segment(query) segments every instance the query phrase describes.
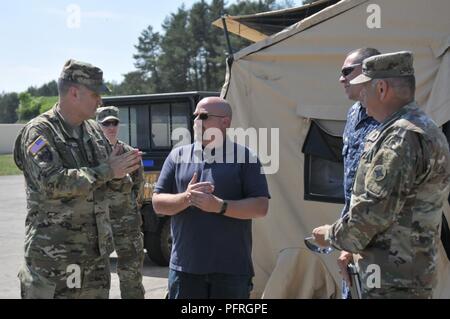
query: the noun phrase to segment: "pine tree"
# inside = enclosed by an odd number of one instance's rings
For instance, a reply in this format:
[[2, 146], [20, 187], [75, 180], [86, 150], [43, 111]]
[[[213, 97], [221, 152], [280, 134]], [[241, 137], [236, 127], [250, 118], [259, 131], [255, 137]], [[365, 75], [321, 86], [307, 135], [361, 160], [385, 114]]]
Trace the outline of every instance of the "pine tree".
[[148, 26], [147, 29], [143, 30], [140, 37], [138, 39], [138, 43], [135, 47], [138, 53], [133, 55], [135, 61], [135, 66], [139, 72], [135, 73], [131, 72], [124, 76], [126, 81], [128, 76], [128, 82], [132, 82], [140, 76], [143, 82], [149, 83], [149, 87], [147, 91], [154, 92], [159, 92], [162, 88], [158, 60], [161, 53], [161, 35], [157, 32], [153, 32], [152, 26]]
[[186, 91], [196, 89], [192, 83], [191, 68], [191, 60], [193, 49], [192, 44], [193, 40], [188, 30], [188, 11], [184, 10], [184, 5], [179, 8], [177, 13], [173, 14], [164, 21], [162, 27], [165, 32], [161, 42], [161, 48], [162, 52], [159, 60], [161, 69], [162, 87], [163, 92]]
[[0, 94], [0, 123], [15, 123], [18, 119], [16, 111], [19, 105], [19, 99], [17, 93], [6, 93], [4, 94]]

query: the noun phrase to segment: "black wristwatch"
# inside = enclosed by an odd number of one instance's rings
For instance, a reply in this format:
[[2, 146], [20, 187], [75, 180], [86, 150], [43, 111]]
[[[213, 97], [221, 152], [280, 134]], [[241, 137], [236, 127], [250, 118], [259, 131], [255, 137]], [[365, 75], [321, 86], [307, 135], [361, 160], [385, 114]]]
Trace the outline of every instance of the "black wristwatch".
[[224, 200], [223, 199], [223, 203], [221, 208], [218, 214], [220, 215], [224, 215], [227, 209], [228, 205], [228, 203]]

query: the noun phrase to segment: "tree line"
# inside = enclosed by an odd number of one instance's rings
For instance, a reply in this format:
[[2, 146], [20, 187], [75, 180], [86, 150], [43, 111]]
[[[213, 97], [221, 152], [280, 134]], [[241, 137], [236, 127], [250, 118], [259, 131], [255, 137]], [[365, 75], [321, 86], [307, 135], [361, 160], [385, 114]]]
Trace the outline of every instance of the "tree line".
[[[202, 0], [193, 4], [190, 10], [181, 5], [176, 12], [169, 15], [162, 24], [162, 33], [155, 32], [152, 26], [148, 26], [140, 35], [135, 46], [136, 52], [133, 56], [136, 70], [125, 74], [123, 82], [117, 85], [112, 83], [113, 94], [134, 94], [171, 92], [195, 90], [212, 91], [219, 91], [225, 79], [226, 61], [228, 50], [223, 30], [212, 26], [212, 22], [225, 14], [232, 15], [241, 15], [267, 11], [293, 6], [292, 1], [261, 0], [255, 1], [240, 1], [227, 6], [224, 0], [213, 0], [209, 2]], [[230, 34], [232, 47], [235, 52], [243, 47], [248, 46], [250, 42]]]
[[[280, 9], [293, 6], [292, 0], [244, 0], [228, 5], [225, 0], [200, 0], [187, 9], [183, 5], [165, 19], [163, 23], [161, 32], [155, 32], [151, 25], [144, 29], [139, 36], [135, 48], [136, 52], [133, 56], [135, 69], [125, 74], [121, 83], [113, 82], [108, 83], [113, 95], [144, 94], [198, 90], [209, 91], [216, 91], [220, 90], [225, 78], [226, 64], [228, 49], [223, 30], [212, 26], [212, 22], [225, 14], [232, 15], [241, 15]], [[52, 107], [57, 99], [57, 83], [53, 80], [39, 87], [30, 87], [23, 93], [0, 93], [0, 123], [6, 123], [25, 122]], [[230, 34], [231, 46], [235, 52], [251, 43]]]

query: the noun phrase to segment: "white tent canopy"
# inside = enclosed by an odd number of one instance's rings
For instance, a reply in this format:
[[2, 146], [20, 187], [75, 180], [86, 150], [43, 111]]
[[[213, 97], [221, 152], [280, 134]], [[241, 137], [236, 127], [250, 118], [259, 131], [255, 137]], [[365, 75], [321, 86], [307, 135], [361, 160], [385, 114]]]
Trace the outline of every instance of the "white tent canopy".
[[[343, 0], [307, 18], [236, 53], [228, 73], [222, 94], [233, 106], [233, 127], [279, 128], [280, 169], [276, 174], [268, 175], [268, 179], [271, 196], [269, 216], [254, 222], [254, 261], [256, 270], [255, 287], [255, 296], [276, 297], [336, 297], [339, 290], [340, 278], [337, 272], [336, 255], [326, 256], [313, 255], [304, 249], [303, 240], [315, 226], [334, 222], [339, 216], [342, 205], [304, 199], [304, 177], [305, 157], [301, 150], [313, 119], [331, 135], [337, 136], [341, 135], [348, 108], [352, 103], [348, 101], [338, 80], [340, 69], [347, 52], [362, 47], [374, 47], [384, 53], [410, 49], [414, 54], [414, 65], [417, 85], [416, 100], [439, 126], [450, 120], [450, 1], [446, 0], [408, 0], [377, 0], [381, 28], [367, 27], [374, 14], [368, 7], [373, 2], [365, 0]], [[450, 297], [450, 265], [442, 253], [440, 261], [440, 280], [436, 297]], [[286, 269], [295, 269], [298, 273], [282, 275], [287, 286], [283, 286], [279, 273], [286, 273]]]

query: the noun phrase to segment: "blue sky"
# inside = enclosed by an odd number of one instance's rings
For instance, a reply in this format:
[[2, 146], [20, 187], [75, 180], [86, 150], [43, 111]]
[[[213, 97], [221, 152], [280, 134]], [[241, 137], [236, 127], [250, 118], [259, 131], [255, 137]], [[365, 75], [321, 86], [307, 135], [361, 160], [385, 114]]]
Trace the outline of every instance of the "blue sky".
[[[1, 43], [0, 58], [0, 92], [22, 92], [32, 85], [39, 86], [58, 77], [63, 64], [69, 57], [92, 63], [102, 67], [106, 81], [122, 81], [122, 75], [134, 69], [132, 56], [135, 52], [134, 46], [141, 31], [151, 24], [156, 32], [161, 30], [161, 25], [164, 19], [184, 3], [187, 9], [199, 0], [136, 0], [120, 1], [92, 0], [15, 0], [2, 3], [0, 7], [0, 39]], [[79, 8], [80, 15], [78, 20], [76, 13]], [[240, 0], [227, 0], [231, 3]], [[293, 1], [298, 4], [302, 1]]]

